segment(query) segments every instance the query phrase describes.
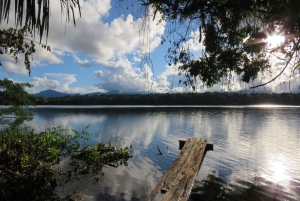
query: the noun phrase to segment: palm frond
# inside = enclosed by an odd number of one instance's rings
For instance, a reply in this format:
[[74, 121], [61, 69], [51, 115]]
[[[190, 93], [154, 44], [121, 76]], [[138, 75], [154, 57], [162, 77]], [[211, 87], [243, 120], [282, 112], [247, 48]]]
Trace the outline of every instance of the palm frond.
[[[15, 0], [14, 3], [15, 8], [14, 12], [15, 16], [15, 22], [16, 26], [22, 27], [23, 23], [29, 26], [35, 32], [36, 28], [39, 34], [40, 42], [46, 31], [46, 38], [48, 38], [49, 28], [50, 6], [50, 0]], [[80, 4], [79, 0], [60, 0], [61, 6], [61, 14], [66, 13], [66, 22], [70, 22], [71, 17], [75, 26], [76, 24], [75, 19], [74, 8], [78, 9], [81, 18], [81, 11]], [[9, 21], [9, 14], [11, 11], [11, 0], [0, 0], [0, 25], [4, 21]]]

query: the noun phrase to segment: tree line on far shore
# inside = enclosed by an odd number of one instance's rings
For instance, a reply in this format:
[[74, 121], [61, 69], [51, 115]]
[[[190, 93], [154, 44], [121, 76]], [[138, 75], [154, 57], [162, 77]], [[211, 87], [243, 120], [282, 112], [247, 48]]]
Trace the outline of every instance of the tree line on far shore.
[[47, 98], [47, 102], [39, 101], [36, 102], [37, 105], [242, 105], [265, 104], [295, 105], [300, 105], [300, 94], [282, 93], [283, 94], [250, 93], [252, 94], [238, 93], [230, 93], [208, 92], [203, 93], [176, 93], [154, 94], [121, 94], [99, 95], [95, 95], [91, 96], [85, 95], [72, 96], [58, 97]]

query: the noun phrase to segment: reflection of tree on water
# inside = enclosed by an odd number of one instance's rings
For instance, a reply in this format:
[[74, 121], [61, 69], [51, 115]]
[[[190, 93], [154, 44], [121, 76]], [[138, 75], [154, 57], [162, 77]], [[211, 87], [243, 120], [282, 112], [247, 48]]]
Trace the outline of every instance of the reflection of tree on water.
[[292, 194], [288, 193], [286, 188], [279, 184], [273, 183], [261, 177], [254, 177], [251, 182], [240, 180], [238, 180], [234, 183], [228, 183], [222, 179], [218, 177], [214, 171], [213, 173], [208, 175], [206, 179], [201, 181], [201, 183], [196, 181], [195, 186], [199, 186], [193, 189], [190, 196], [190, 200], [205, 201], [217, 201], [221, 200], [240, 201], [283, 201], [281, 200], [296, 201], [292, 198]]
[[33, 118], [32, 116], [16, 117], [6, 117], [0, 116], [0, 131], [5, 129], [8, 128], [15, 128], [23, 124], [26, 120], [27, 122], [32, 120]]

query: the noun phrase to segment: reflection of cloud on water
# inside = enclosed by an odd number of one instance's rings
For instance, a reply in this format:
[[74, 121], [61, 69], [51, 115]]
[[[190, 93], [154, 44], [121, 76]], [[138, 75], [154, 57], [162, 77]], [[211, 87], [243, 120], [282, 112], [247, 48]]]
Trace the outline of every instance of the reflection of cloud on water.
[[151, 191], [155, 186], [157, 182], [156, 177], [163, 176], [156, 168], [152, 161], [147, 158], [142, 157], [138, 154], [134, 154], [133, 159], [128, 161], [128, 166], [119, 166], [118, 168], [108, 167], [103, 169], [104, 175], [101, 181], [96, 184], [92, 184], [93, 180], [94, 179], [90, 179], [84, 183], [88, 186], [83, 192], [85, 199], [83, 200], [93, 200], [97, 201], [108, 200], [146, 200]]
[[60, 112], [60, 111], [61, 110], [53, 108], [55, 109], [47, 110], [49, 109], [43, 109], [47, 111], [46, 112], [42, 110], [39, 111], [33, 110], [34, 117], [33, 121], [27, 123], [27, 125], [29, 125], [35, 128], [39, 131], [44, 131], [45, 128], [51, 128], [54, 126], [61, 126], [65, 128], [74, 129], [79, 131], [88, 125], [95, 125], [100, 124], [105, 120], [105, 116], [89, 116], [89, 118], [87, 118], [87, 114], [83, 113], [72, 114], [64, 111]]
[[284, 200], [295, 201], [300, 199], [293, 199], [293, 194], [282, 184], [273, 183], [261, 177], [253, 174], [249, 180], [242, 178], [238, 178], [233, 181], [229, 181], [220, 177], [216, 172], [211, 172], [200, 182], [196, 181], [194, 188], [190, 197], [190, 201], [207, 200], [236, 200], [240, 201], [257, 200], [263, 200], [282, 201]]
[[[299, 184], [299, 173], [300, 159], [298, 150], [300, 141], [299, 131], [300, 127], [298, 123], [299, 115], [295, 109], [269, 108], [240, 108], [190, 108], [178, 109], [174, 108], [158, 109], [150, 109], [104, 110], [91, 110], [79, 112], [75, 109], [45, 113], [43, 117], [38, 111], [33, 124], [39, 126], [49, 123], [63, 123], [69, 127], [79, 126], [87, 122], [93, 125], [89, 131], [94, 142], [112, 143], [114, 139], [123, 146], [134, 145], [134, 155], [128, 168], [106, 169], [105, 181], [97, 186], [97, 190], [103, 189], [97, 194], [103, 196], [112, 195], [118, 198], [127, 200], [126, 196], [143, 197], [155, 184], [158, 179], [157, 175], [161, 176], [170, 166], [178, 154], [178, 139], [184, 139], [195, 136], [209, 138], [210, 142], [214, 144], [214, 151], [207, 153], [197, 179], [199, 181], [208, 175], [211, 170], [216, 170], [225, 181], [235, 181], [242, 180], [250, 183], [254, 175], [261, 176], [273, 171], [269, 164], [273, 154], [277, 155], [281, 154], [285, 158], [286, 174], [290, 177], [294, 187]], [[170, 154], [158, 156], [157, 145], [165, 152], [167, 145], [170, 149]], [[122, 196], [119, 192], [126, 192]], [[300, 193], [296, 193], [299, 199]]]
[[[141, 142], [144, 148], [152, 141], [152, 135], [150, 134], [156, 126], [155, 124], [149, 125], [149, 121], [147, 118], [147, 113], [139, 116], [133, 116], [129, 115], [122, 117], [113, 115], [109, 115], [105, 118], [101, 124], [96, 125], [98, 129], [95, 135], [93, 140], [97, 141], [106, 142], [106, 143], [111, 142], [112, 138], [116, 137], [120, 139], [124, 143], [127, 145], [133, 144], [134, 146], [137, 142]], [[148, 128], [151, 128], [149, 133]]]
[[[299, 116], [295, 109], [269, 109], [263, 108], [261, 109], [244, 109], [239, 111], [235, 111], [228, 115], [223, 114], [223, 121], [218, 122], [218, 125], [225, 121], [227, 126], [223, 131], [228, 136], [224, 138], [220, 135], [213, 134], [210, 139], [214, 142], [215, 152], [209, 153], [209, 157], [205, 157], [200, 173], [197, 177], [198, 181], [202, 180], [213, 169], [217, 171], [220, 177], [227, 181], [234, 182], [239, 180], [251, 183], [253, 178], [258, 176], [264, 178], [265, 182], [270, 183], [274, 186], [282, 185], [284, 187], [283, 192], [284, 196], [288, 196], [288, 200], [300, 200], [300, 191], [295, 190], [300, 184], [300, 177], [298, 169], [300, 162], [298, 149], [300, 139], [298, 134], [300, 129], [298, 122]], [[275, 189], [269, 189], [272, 191]]]

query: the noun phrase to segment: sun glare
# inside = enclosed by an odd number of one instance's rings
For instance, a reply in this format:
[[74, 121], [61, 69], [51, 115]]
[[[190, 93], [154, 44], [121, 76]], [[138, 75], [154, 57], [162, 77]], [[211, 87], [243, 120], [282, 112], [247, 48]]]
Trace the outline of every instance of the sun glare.
[[290, 180], [290, 176], [288, 175], [287, 168], [282, 161], [275, 160], [270, 160], [268, 164], [268, 168], [270, 172], [269, 171], [269, 175], [265, 175], [265, 179], [266, 178], [276, 183], [285, 181]]
[[268, 42], [269, 48], [273, 48], [278, 46], [282, 44], [284, 42], [285, 38], [284, 36], [276, 35], [272, 36], [269, 36], [266, 40], [267, 44]]

